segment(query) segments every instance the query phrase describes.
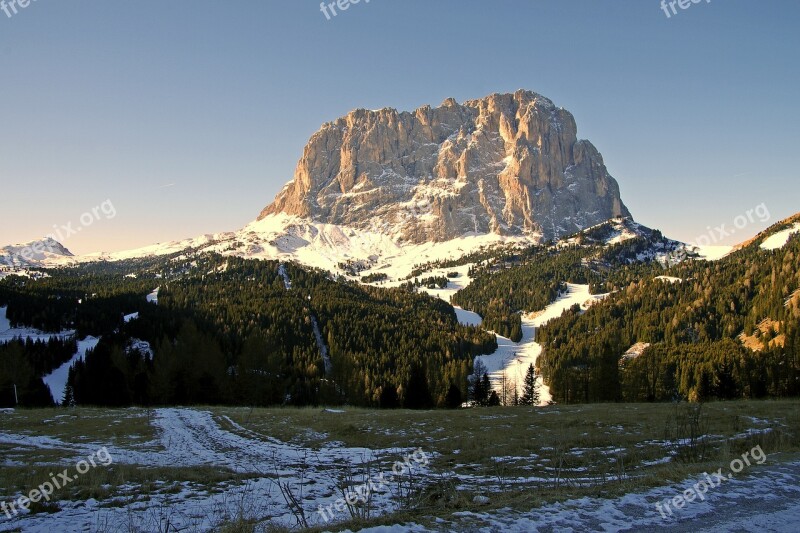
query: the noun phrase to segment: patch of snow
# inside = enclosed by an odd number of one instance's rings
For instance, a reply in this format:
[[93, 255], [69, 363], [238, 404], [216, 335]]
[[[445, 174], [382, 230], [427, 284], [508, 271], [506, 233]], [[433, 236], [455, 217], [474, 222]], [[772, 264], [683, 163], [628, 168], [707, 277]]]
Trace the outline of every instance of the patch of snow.
[[130, 352], [135, 350], [140, 352], [142, 354], [151, 357], [155, 355], [149, 342], [139, 339], [133, 337], [128, 344], [126, 351]]
[[161, 287], [159, 287], [146, 296], [146, 301], [149, 303], [153, 303], [157, 305], [158, 305], [158, 296], [160, 288]]
[[0, 308], [0, 343], [8, 342], [16, 338], [38, 340], [47, 341], [53, 338], [59, 338], [63, 339], [74, 335], [75, 330], [64, 331], [57, 333], [48, 333], [32, 328], [20, 327], [22, 328], [12, 328], [10, 322], [7, 317], [7, 306]]
[[767, 238], [761, 243], [760, 248], [764, 250], [772, 251], [783, 248], [788, 242], [792, 235], [800, 231], [800, 223], [796, 223], [791, 227], [776, 233]]
[[698, 254], [699, 258], [711, 261], [715, 261], [723, 258], [732, 252], [735, 247], [726, 245], [707, 245], [705, 246], [694, 246], [694, 251]]
[[633, 493], [610, 499], [587, 497], [542, 505], [530, 511], [517, 511], [505, 508], [483, 512], [461, 511], [436, 519], [436, 526], [426, 527], [414, 523], [372, 527], [360, 530], [360, 533], [384, 533], [446, 531], [502, 531], [512, 533], [525, 533], [533, 531], [627, 531], [665, 533], [674, 531], [704, 533], [716, 533], [728, 531], [794, 533], [800, 520], [800, 462], [759, 467], [748, 475], [729, 480], [705, 493], [703, 498], [686, 503], [681, 509], [672, 508], [662, 516], [656, 505], [670, 500], [698, 482], [702, 477], [686, 479], [681, 483]]
[[465, 310], [457, 306], [454, 306], [458, 321], [463, 325], [470, 326], [478, 326], [482, 324], [482, 317], [477, 313], [470, 311]]
[[[522, 316], [522, 338], [518, 344], [507, 338], [497, 335], [498, 348], [492, 355], [479, 356], [489, 372], [493, 387], [499, 393], [504, 373], [507, 379], [516, 383], [518, 391], [522, 390], [523, 381], [528, 368], [532, 363], [536, 368], [537, 361], [542, 352], [542, 346], [535, 341], [536, 328], [541, 327], [551, 320], [559, 317], [568, 309], [577, 304], [584, 310], [594, 303], [606, 297], [608, 295], [590, 295], [589, 285], [580, 285], [568, 284], [568, 291], [544, 310], [540, 312], [527, 314]], [[546, 405], [553, 399], [550, 391], [539, 375], [541, 405]]]

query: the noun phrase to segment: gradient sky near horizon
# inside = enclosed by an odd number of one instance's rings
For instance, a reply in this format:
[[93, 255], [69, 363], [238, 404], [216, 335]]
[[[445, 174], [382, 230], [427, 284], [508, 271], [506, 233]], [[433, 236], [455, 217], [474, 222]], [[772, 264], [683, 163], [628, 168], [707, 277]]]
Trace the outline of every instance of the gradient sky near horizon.
[[108, 199], [114, 204], [116, 218], [100, 220], [62, 242], [75, 253], [122, 250], [211, 232], [236, 230], [255, 218], [289, 179], [309, 137], [323, 124], [356, 108], [394, 107], [405, 111], [453, 97], [459, 101], [524, 88], [539, 92], [575, 114], [580, 136], [597, 145], [636, 220], [687, 242], [763, 203], [768, 207], [772, 220], [753, 224], [725, 241], [734, 244], [800, 209], [800, 98], [800, 2], [793, 0], [719, 0], [694, 4], [667, 19], [658, 0], [375, 0], [359, 3], [327, 21], [318, 0], [162, 1], [38, 0], [9, 18], [0, 10], [0, 245], [31, 241], [70, 223]]

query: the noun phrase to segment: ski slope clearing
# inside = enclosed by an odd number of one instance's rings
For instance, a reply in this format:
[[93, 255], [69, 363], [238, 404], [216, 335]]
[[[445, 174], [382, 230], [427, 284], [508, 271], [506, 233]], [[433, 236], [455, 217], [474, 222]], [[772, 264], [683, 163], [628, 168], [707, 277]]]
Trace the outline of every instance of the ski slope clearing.
[[[564, 311], [577, 304], [584, 310], [597, 301], [602, 299], [607, 295], [594, 295], [590, 294], [588, 285], [578, 285], [568, 284], [568, 291], [548, 307], [540, 312], [526, 314], [522, 316], [522, 338], [519, 343], [514, 343], [510, 339], [497, 335], [498, 349], [492, 355], [479, 356], [490, 374], [490, 378], [494, 389], [500, 393], [502, 388], [503, 375], [509, 381], [514, 382], [521, 394], [523, 379], [531, 363], [536, 367], [537, 361], [542, 352], [542, 346], [535, 341], [536, 328], [543, 326], [552, 319], [560, 317]], [[552, 401], [552, 394], [539, 375], [541, 405], [545, 405]]]
[[61, 403], [64, 397], [69, 371], [74, 363], [85, 358], [87, 351], [94, 349], [97, 345], [100, 339], [90, 336], [85, 339], [77, 342], [78, 346], [77, 351], [70, 361], [65, 363], [48, 375], [43, 377], [43, 380], [48, 387], [54, 400], [57, 404]]
[[800, 223], [796, 223], [791, 227], [776, 233], [765, 239], [760, 246], [761, 249], [771, 251], [783, 248], [788, 242], [791, 236], [796, 233], [800, 232]]
[[29, 338], [35, 341], [40, 340], [47, 341], [52, 338], [66, 338], [72, 336], [75, 332], [71, 330], [58, 333], [47, 333], [36, 329], [23, 327], [19, 328], [12, 328], [10, 322], [7, 317], [7, 307], [0, 307], [0, 343], [8, 342], [16, 338], [24, 339]]
[[146, 300], [148, 303], [152, 303], [156, 305], [158, 305], [158, 296], [160, 288], [161, 287], [159, 287], [146, 296]]
[[709, 245], [699, 246], [693, 246], [693, 250], [698, 254], [699, 258], [711, 261], [715, 261], [723, 258], [735, 250], [735, 246], [723, 245]]

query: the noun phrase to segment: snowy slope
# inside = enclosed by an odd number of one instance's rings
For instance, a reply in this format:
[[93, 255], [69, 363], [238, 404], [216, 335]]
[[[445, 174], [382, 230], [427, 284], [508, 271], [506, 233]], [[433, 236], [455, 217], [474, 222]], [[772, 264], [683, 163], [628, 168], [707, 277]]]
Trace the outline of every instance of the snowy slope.
[[800, 232], [800, 223], [795, 223], [793, 226], [769, 236], [761, 243], [760, 247], [761, 249], [770, 251], [782, 248], [788, 243], [788, 241], [793, 234]]
[[715, 261], [723, 258], [733, 251], [736, 247], [727, 245], [711, 245], [699, 246], [693, 246], [693, 250], [697, 253], [700, 258], [710, 261]]
[[[391, 236], [378, 230], [362, 230], [339, 225], [322, 223], [283, 214], [267, 216], [237, 231], [203, 235], [199, 237], [162, 243], [138, 249], [112, 253], [94, 253], [70, 259], [78, 262], [111, 261], [170, 255], [190, 250], [202, 252], [213, 252], [247, 258], [296, 262], [308, 266], [341, 273], [337, 265], [351, 261], [365, 262], [369, 267], [365, 272], [382, 272], [394, 279], [407, 276], [415, 266], [426, 262], [460, 257], [483, 247], [510, 244], [532, 244], [539, 241], [536, 235], [511, 237], [494, 234], [470, 234], [446, 242], [414, 244], [396, 242]], [[61, 266], [63, 260], [42, 260], [42, 266]]]
[[70, 368], [76, 361], [83, 360], [87, 351], [95, 348], [100, 339], [90, 336], [85, 339], [78, 342], [78, 347], [76, 353], [71, 360], [63, 364], [57, 369], [47, 376], [43, 377], [43, 380], [50, 390], [52, 396], [56, 403], [60, 403], [63, 399], [69, 371]]
[[[498, 350], [493, 354], [479, 357], [488, 369], [494, 389], [499, 393], [504, 372], [507, 380], [515, 381], [521, 393], [523, 379], [530, 364], [536, 365], [537, 361], [542, 352], [542, 346], [535, 341], [536, 328], [543, 326], [552, 319], [560, 317], [564, 311], [577, 304], [583, 309], [587, 309], [591, 304], [602, 299], [606, 295], [590, 295], [589, 285], [578, 285], [568, 284], [568, 291], [544, 310], [522, 316], [522, 328], [523, 336], [519, 343], [515, 343], [509, 339], [498, 335]], [[545, 386], [540, 375], [539, 382], [541, 386], [540, 393], [541, 404], [545, 405], [552, 400], [549, 387]]]

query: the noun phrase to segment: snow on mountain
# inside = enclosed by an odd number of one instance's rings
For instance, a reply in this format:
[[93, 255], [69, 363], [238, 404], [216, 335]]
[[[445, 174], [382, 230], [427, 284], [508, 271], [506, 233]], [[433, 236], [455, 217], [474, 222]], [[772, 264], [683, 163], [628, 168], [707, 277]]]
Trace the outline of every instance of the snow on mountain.
[[708, 245], [700, 246], [699, 245], [692, 247], [692, 250], [697, 253], [698, 257], [710, 261], [715, 261], [723, 258], [735, 250], [735, 246], [725, 245]]
[[158, 296], [160, 288], [160, 287], [154, 290], [146, 296], [146, 300], [148, 303], [152, 303], [158, 305]]
[[444, 242], [472, 233], [495, 233], [505, 235], [533, 235], [553, 240], [615, 216], [630, 216], [620, 197], [618, 184], [608, 172], [601, 155], [589, 141], [578, 139], [575, 118], [543, 96], [523, 89], [512, 94], [495, 94], [460, 104], [450, 97], [438, 107], [425, 106], [408, 113], [386, 108], [376, 112], [359, 109], [323, 126], [306, 144], [292, 180], [280, 191], [274, 202], [263, 210], [259, 219], [276, 214], [296, 215], [319, 222], [342, 225], [391, 236], [398, 242]]
[[63, 264], [71, 262], [74, 256], [68, 249], [52, 238], [46, 238], [41, 240], [33, 241], [27, 243], [11, 245], [0, 248], [0, 267], [6, 272], [56, 264]]
[[600, 244], [609, 245], [618, 244], [634, 238], [643, 237], [651, 237], [655, 231], [637, 223], [628, 217], [615, 217], [582, 230], [576, 234], [559, 241], [565, 244]]
[[249, 224], [239, 231], [204, 235], [196, 238], [158, 244], [138, 249], [114, 253], [98, 253], [77, 257], [78, 261], [85, 262], [103, 260], [114, 261], [145, 257], [163, 256], [192, 251], [217, 253], [254, 259], [289, 261], [334, 272], [341, 272], [340, 263], [361, 262], [364, 270], [386, 273], [391, 278], [405, 277], [415, 266], [426, 262], [460, 257], [484, 247], [512, 244], [524, 245], [539, 242], [535, 236], [503, 236], [496, 234], [469, 234], [446, 242], [413, 244], [396, 242], [389, 234], [358, 229], [340, 225], [317, 222], [291, 215], [275, 214]]
[[800, 222], [796, 222], [790, 227], [777, 232], [763, 240], [760, 246], [761, 249], [770, 251], [783, 248], [788, 242], [791, 236], [799, 232], [800, 232]]

